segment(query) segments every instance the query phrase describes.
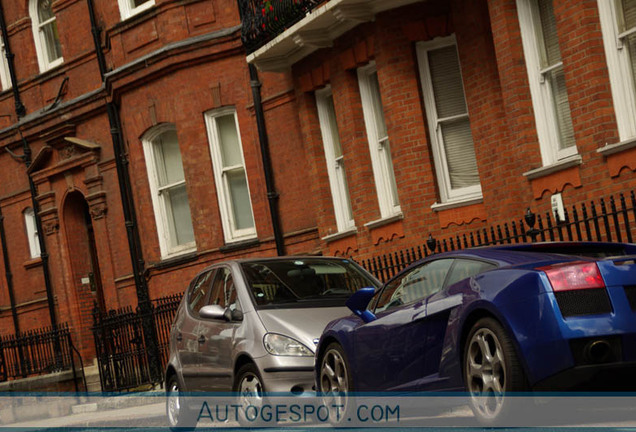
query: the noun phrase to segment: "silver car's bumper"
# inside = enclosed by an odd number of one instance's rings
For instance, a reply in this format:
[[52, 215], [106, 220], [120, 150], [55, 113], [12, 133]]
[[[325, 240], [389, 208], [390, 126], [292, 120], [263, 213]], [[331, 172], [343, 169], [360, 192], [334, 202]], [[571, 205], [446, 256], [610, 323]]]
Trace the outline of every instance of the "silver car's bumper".
[[287, 393], [291, 393], [298, 394], [314, 390], [314, 357], [303, 357], [281, 356], [266, 355], [266, 356], [254, 359], [263, 380], [266, 392]]

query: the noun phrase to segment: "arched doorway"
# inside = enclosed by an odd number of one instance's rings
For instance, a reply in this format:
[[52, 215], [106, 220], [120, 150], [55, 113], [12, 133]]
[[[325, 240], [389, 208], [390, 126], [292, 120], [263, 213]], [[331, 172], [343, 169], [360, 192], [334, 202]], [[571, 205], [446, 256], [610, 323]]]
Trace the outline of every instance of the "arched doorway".
[[90, 329], [92, 322], [92, 308], [95, 303], [104, 312], [105, 304], [98, 258], [92, 221], [86, 200], [80, 192], [74, 191], [67, 195], [64, 206], [64, 222], [67, 242], [72, 272], [72, 279], [78, 305], [83, 328]]

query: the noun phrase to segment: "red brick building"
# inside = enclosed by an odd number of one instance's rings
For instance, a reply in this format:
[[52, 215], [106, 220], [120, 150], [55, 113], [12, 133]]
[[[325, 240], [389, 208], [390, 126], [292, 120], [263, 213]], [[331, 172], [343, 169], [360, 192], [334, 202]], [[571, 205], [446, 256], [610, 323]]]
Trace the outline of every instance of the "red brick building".
[[[100, 50], [94, 46], [88, 2], [73, 0], [27, 0], [15, 2], [2, 1], [8, 37], [3, 46], [14, 54], [16, 83], [11, 84], [8, 61], [3, 64], [3, 91], [0, 95], [0, 202], [7, 247], [0, 260], [0, 334], [14, 334], [16, 318], [20, 332], [52, 324], [38, 235], [44, 239], [56, 322], [68, 322], [75, 334], [74, 340], [89, 363], [94, 354], [91, 311], [96, 301], [104, 310], [138, 305], [128, 229], [137, 231], [143, 262], [139, 265], [151, 299], [182, 292], [193, 275], [211, 262], [241, 255], [276, 254], [248, 69], [241, 40], [238, 8], [235, 0], [129, 0], [93, 2]], [[310, 187], [290, 81], [277, 75], [272, 79], [264, 75], [264, 108], [288, 117], [286, 133], [275, 132], [270, 135], [271, 156], [279, 200], [280, 221], [287, 253], [319, 253], [313, 206], [297, 205]], [[124, 212], [109, 106], [117, 110], [135, 217], [131, 220]], [[35, 186], [43, 232], [37, 233], [29, 184], [29, 174]], [[29, 170], [18, 156], [24, 154], [25, 141], [33, 154]], [[102, 51], [106, 70], [101, 78], [98, 51]], [[27, 108], [17, 115], [16, 99]]]
[[[289, 14], [290, 4], [272, 1], [273, 8], [256, 11], [247, 22], [249, 61], [265, 71], [292, 71], [303, 139], [307, 150], [314, 195], [318, 196], [317, 224], [324, 253], [364, 256], [423, 244], [429, 233], [442, 237], [475, 230], [520, 218], [528, 207], [534, 211], [550, 211], [552, 198], [561, 200], [565, 208], [594, 199], [633, 191], [636, 184], [636, 10], [633, 3], [626, 0], [561, 2], [542, 0], [373, 1], [333, 0], [323, 2], [305, 1], [302, 5], [312, 13], [286, 18], [285, 29], [277, 30], [278, 16]], [[248, 1], [253, 6], [264, 2]]]
[[[86, 361], [93, 355], [90, 312], [95, 301], [105, 309], [137, 304], [137, 278], [142, 277], [151, 299], [182, 291], [193, 274], [213, 261], [239, 256], [276, 253], [275, 223], [268, 202], [275, 202], [286, 253], [325, 253], [364, 258], [422, 243], [429, 233], [438, 236], [470, 231], [520, 217], [527, 208], [545, 212], [557, 193], [566, 206], [636, 188], [636, 161], [636, 10], [630, 1], [460, 0], [331, 0], [325, 1], [241, 0], [247, 56], [241, 38], [239, 6], [235, 0], [126, 0], [94, 2], [95, 30], [91, 23], [91, 2], [72, 0], [2, 2], [6, 31], [2, 49], [14, 53], [14, 82], [9, 61], [2, 64], [0, 103], [0, 202], [7, 247], [0, 257], [0, 328], [3, 334], [49, 325], [51, 303], [59, 321], [70, 323]], [[269, 190], [251, 82], [247, 61], [259, 68], [274, 188]], [[34, 183], [42, 230], [37, 233], [28, 176]], [[33, 152], [29, 171], [21, 159], [26, 145]], [[49, 257], [46, 266], [37, 245], [41, 237]], [[301, 6], [298, 17], [278, 14]], [[131, 244], [136, 242], [142, 254], [136, 262]], [[47, 295], [45, 266], [49, 269], [51, 296]]]

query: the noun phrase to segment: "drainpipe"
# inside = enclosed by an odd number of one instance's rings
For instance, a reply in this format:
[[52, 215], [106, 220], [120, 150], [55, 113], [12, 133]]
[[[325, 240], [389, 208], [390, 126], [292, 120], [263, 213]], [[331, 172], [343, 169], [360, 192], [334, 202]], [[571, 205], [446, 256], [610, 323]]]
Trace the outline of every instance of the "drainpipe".
[[15, 72], [14, 55], [10, 47], [8, 33], [2, 4], [0, 1], [0, 29], [4, 43], [5, 53], [7, 60], [15, 105], [15, 111], [18, 117], [23, 117], [26, 113], [26, 107], [22, 104]]
[[276, 192], [271, 162], [268, 139], [261, 96], [261, 88], [262, 84], [259, 80], [257, 69], [253, 64], [249, 64], [250, 81], [254, 102], [255, 112], [262, 160], [266, 184], [267, 193], [277, 253], [280, 256], [285, 255], [285, 248], [283, 235], [280, 224], [280, 220], [278, 206], [279, 194]]
[[13, 279], [11, 270], [4, 225], [4, 218], [0, 205], [0, 241], [2, 249], [2, 253], [4, 258], [5, 275], [6, 279], [13, 321], [15, 332], [16, 335], [20, 333], [20, 329], [16, 307], [13, 285]]
[[34, 212], [40, 250], [40, 257], [42, 266], [48, 306], [50, 319], [53, 332], [57, 335], [57, 322], [54, 297], [51, 282], [48, 255], [44, 238], [44, 233], [42, 226], [41, 219], [39, 215], [39, 204], [37, 200], [37, 189], [28, 170], [32, 163], [31, 154], [31, 150], [26, 140], [22, 135], [23, 149], [23, 153], [22, 157], [27, 169], [32, 205]]
[[[2, 4], [0, 1], [0, 32], [4, 43], [5, 55], [7, 59], [15, 104], [15, 110], [18, 117], [23, 116], [26, 112], [25, 108], [20, 101], [20, 96], [15, 75], [14, 60], [14, 55], [10, 48], [7, 28]], [[19, 323], [18, 319], [13, 286], [13, 281], [4, 226], [4, 218], [0, 205], [0, 239], [4, 260], [5, 273], [15, 333], [16, 335], [20, 333]]]
[[[31, 164], [31, 150], [27, 142], [20, 132], [23, 144], [23, 154], [20, 158], [26, 165], [29, 182], [29, 186], [34, 213], [40, 248], [42, 265], [50, 318], [52, 329], [57, 336], [57, 323], [55, 307], [48, 263], [48, 255], [42, 229], [37, 200], [37, 189], [28, 171]], [[13, 93], [16, 115], [20, 118], [26, 114], [26, 110], [21, 101], [15, 70], [14, 59], [14, 55], [10, 47], [7, 28], [4, 16], [4, 10], [0, 1], [0, 30], [3, 38]], [[13, 322], [17, 323], [17, 316]]]
[[[125, 153], [121, 121], [119, 114], [119, 108], [115, 102], [106, 102], [106, 108], [109, 121], [118, 178], [119, 189], [122, 202], [129, 251], [131, 258], [139, 310], [142, 318], [142, 325], [145, 343], [148, 348], [148, 361], [151, 378], [161, 381], [162, 373], [160, 366], [160, 356], [152, 312], [152, 306], [149, 296], [149, 291], [144, 272], [145, 266], [137, 222], [132, 189], [128, 166], [129, 162]], [[104, 53], [102, 52], [100, 36], [101, 30], [97, 23], [93, 0], [87, 0], [94, 44], [102, 82], [106, 85], [105, 75], [107, 71]]]

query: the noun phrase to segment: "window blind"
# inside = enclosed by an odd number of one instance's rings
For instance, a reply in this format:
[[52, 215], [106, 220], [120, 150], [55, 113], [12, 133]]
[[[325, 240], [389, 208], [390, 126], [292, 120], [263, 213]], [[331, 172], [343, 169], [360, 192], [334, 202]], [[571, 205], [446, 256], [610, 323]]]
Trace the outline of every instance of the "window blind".
[[429, 51], [428, 57], [435, 103], [438, 119], [438, 126], [441, 130], [451, 189], [456, 189], [479, 184], [479, 178], [474, 147], [463, 87], [460, 66], [455, 45]]

